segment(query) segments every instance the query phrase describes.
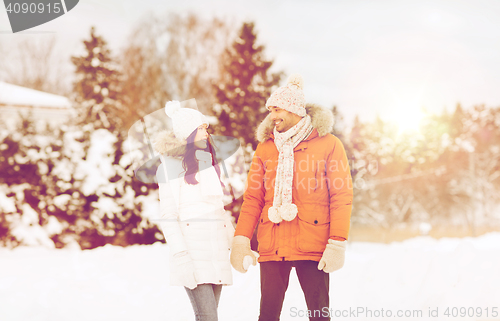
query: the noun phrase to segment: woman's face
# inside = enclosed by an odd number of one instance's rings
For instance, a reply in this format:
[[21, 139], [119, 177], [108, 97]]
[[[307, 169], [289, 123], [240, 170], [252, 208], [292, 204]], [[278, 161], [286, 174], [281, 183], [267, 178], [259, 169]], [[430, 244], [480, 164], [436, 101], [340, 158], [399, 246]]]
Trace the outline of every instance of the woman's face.
[[201, 149], [205, 149], [207, 146], [208, 133], [207, 130], [208, 126], [205, 124], [203, 124], [197, 128], [197, 132], [194, 139], [194, 143], [197, 148]]

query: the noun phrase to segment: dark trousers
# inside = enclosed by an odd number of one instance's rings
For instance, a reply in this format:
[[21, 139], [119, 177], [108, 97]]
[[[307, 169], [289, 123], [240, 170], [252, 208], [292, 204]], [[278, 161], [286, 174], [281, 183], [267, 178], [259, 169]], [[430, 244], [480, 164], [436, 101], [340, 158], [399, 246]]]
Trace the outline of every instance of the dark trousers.
[[260, 263], [261, 293], [261, 300], [259, 321], [277, 321], [279, 320], [285, 295], [289, 282], [290, 271], [294, 266], [304, 294], [307, 306], [311, 316], [310, 321], [321, 321], [330, 320], [328, 314], [323, 312], [329, 310], [329, 274], [317, 269], [318, 262], [305, 260], [303, 261], [278, 261], [264, 262]]

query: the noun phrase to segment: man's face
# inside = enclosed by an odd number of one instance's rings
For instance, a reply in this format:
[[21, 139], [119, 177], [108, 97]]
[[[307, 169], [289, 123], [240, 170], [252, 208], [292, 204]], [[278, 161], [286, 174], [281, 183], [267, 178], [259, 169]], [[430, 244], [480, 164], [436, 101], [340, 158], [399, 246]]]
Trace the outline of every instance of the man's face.
[[270, 109], [271, 118], [278, 132], [285, 132], [296, 124], [302, 118], [294, 114], [285, 110], [275, 106], [271, 106]]

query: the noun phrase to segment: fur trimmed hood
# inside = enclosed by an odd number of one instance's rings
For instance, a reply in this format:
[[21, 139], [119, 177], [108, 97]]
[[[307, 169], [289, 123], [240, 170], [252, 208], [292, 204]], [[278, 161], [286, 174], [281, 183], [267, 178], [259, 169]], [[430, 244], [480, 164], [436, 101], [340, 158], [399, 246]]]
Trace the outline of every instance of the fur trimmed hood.
[[[317, 129], [318, 133], [320, 137], [325, 135], [329, 133], [333, 130], [334, 120], [333, 114], [331, 110], [325, 108], [315, 104], [306, 104], [306, 112], [311, 118], [311, 123], [313, 128]], [[258, 141], [262, 143], [270, 139], [273, 132], [274, 126], [269, 113], [266, 117], [258, 127], [256, 131], [256, 136]]]
[[184, 156], [186, 149], [186, 144], [187, 144], [185, 139], [180, 139], [176, 137], [173, 131], [163, 130], [156, 135], [154, 139], [154, 148], [158, 153], [167, 155], [168, 156], [177, 158], [181, 158]]

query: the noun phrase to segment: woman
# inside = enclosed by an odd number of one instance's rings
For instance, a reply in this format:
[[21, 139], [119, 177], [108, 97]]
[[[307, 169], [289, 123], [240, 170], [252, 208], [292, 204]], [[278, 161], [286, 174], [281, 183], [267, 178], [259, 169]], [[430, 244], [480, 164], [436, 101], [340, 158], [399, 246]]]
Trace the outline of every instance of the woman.
[[162, 162], [157, 171], [163, 232], [170, 250], [170, 284], [184, 286], [192, 304], [197, 321], [210, 321], [217, 320], [217, 308], [222, 286], [232, 284], [232, 274], [229, 259], [230, 246], [234, 231], [230, 215], [226, 214], [223, 205], [223, 185], [220, 179], [220, 172], [211, 138], [207, 132], [208, 124], [203, 114], [193, 109], [181, 108], [180, 102], [168, 102], [164, 110], [172, 120], [173, 132], [165, 131], [159, 134], [155, 142], [155, 148], [161, 155]]

